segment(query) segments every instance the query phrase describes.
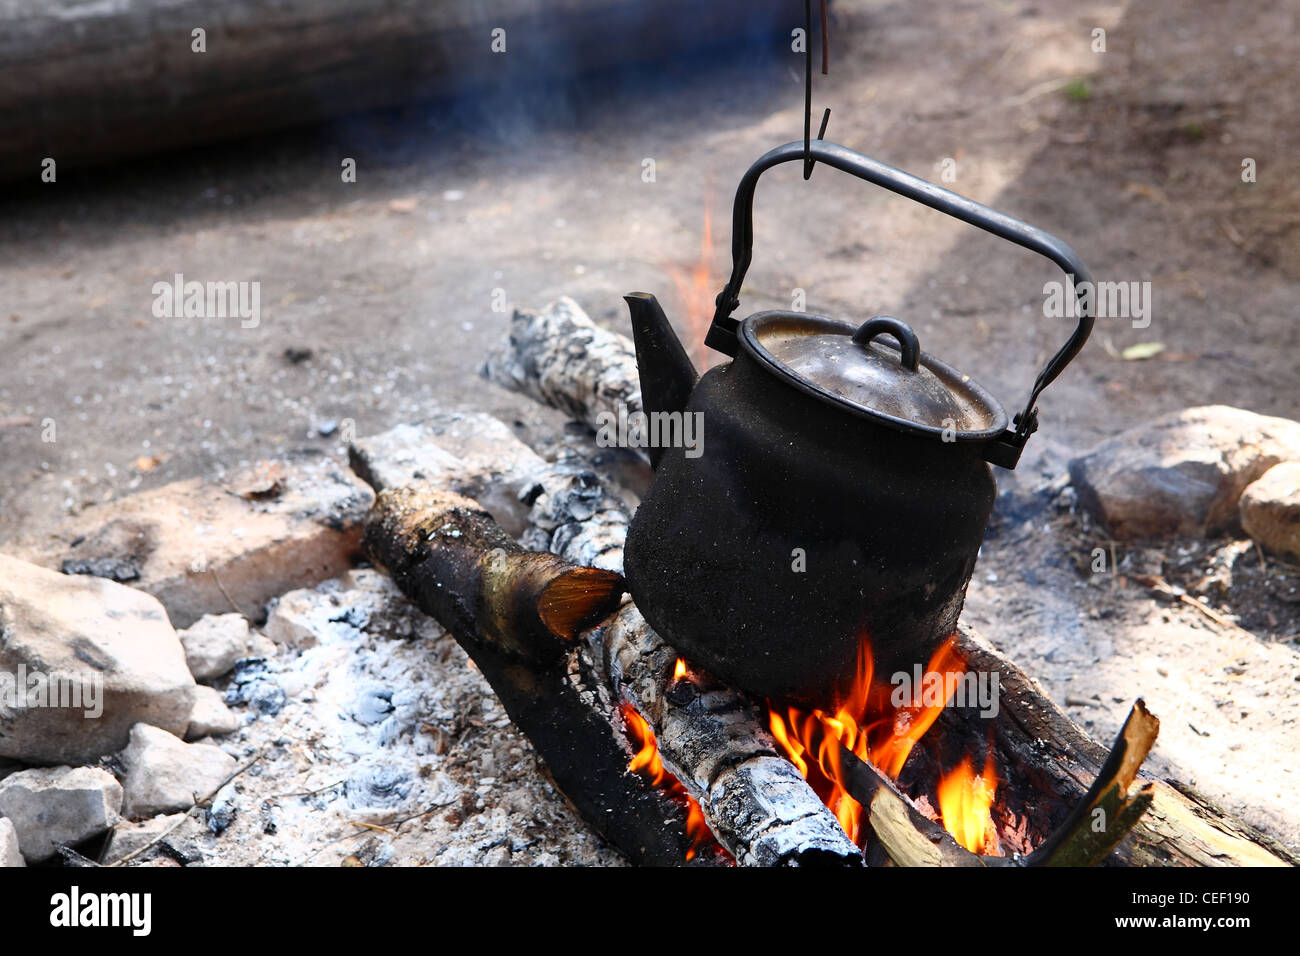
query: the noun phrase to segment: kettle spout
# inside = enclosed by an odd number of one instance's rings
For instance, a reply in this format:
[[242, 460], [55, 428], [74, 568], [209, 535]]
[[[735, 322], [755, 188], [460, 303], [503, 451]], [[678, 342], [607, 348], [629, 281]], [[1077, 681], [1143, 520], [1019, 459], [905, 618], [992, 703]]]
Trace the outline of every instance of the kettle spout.
[[[624, 296], [630, 311], [642, 398], [643, 410], [648, 414], [683, 411], [698, 379], [697, 373], [655, 296], [648, 293], [635, 292]], [[660, 447], [649, 447], [648, 452], [652, 468], [657, 467], [664, 450]]]

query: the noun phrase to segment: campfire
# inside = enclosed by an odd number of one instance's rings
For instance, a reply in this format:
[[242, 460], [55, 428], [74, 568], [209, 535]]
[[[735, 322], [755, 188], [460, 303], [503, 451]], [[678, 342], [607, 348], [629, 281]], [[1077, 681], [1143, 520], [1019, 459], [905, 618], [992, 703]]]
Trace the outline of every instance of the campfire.
[[[1155, 362], [1172, 403], [1193, 366], [1224, 349], [1248, 365], [1271, 346], [1265, 335], [1149, 332], [1152, 283], [1230, 301], [1232, 290], [1205, 260], [1174, 273], [1140, 267], [1141, 249], [1171, 223], [1177, 183], [1128, 183], [1141, 201], [1099, 283], [1064, 239], [835, 141], [932, 162], [953, 189], [1042, 212], [1043, 143], [1084, 143], [1117, 117], [1164, 150], [1170, 124], [1216, 123], [1203, 154], [1249, 198], [1276, 188], [1267, 155], [1240, 158], [1213, 145], [1258, 151], [1177, 83], [1178, 108], [1126, 109], [1124, 50], [1107, 60], [1102, 27], [1014, 10], [994, 25], [1017, 48], [1042, 47], [1031, 63], [965, 54], [974, 10], [951, 10], [950, 39], [927, 48], [952, 67], [943, 83], [908, 68], [924, 43], [909, 16], [869, 4], [694, 17], [695, 60], [640, 41], [678, 21], [648, 3], [579, 4], [486, 26], [478, 18], [451, 36], [470, 71], [446, 69], [450, 125], [407, 69], [381, 97], [402, 110], [347, 122], [321, 208], [319, 148], [289, 159], [315, 169], [313, 203], [263, 236], [257, 189], [226, 196], [231, 176], [202, 166], [202, 197], [229, 207], [235, 238], [164, 262], [157, 286], [208, 289], [134, 323], [166, 347], [138, 370], [141, 418], [96, 439], [91, 405], [112, 413], [131, 389], [63, 395], [57, 384], [119, 380], [131, 354], [63, 349], [66, 298], [37, 288], [9, 319], [33, 375], [54, 381], [23, 406], [1, 389], [4, 433], [38, 455], [7, 525], [63, 515], [0, 555], [0, 861], [82, 867], [266, 862], [816, 868], [1297, 865], [1296, 855], [1156, 768], [1194, 775], [1266, 829], [1286, 815], [1275, 799], [1293, 699], [1300, 424], [1229, 409], [1193, 409], [1076, 454], [1079, 439], [1141, 412], [1092, 400], [1124, 395], [1141, 384], [1141, 366], [1105, 366], [1095, 343], [1085, 353], [1096, 319], [1130, 319], [1095, 336], [1116, 362]], [[829, 68], [829, 26], [843, 22], [845, 57], [876, 56], [881, 36], [905, 24], [888, 89], [836, 83], [843, 104], [874, 104], [871, 123], [813, 110], [814, 37]], [[85, 312], [122, 325], [145, 300], [152, 270], [69, 267], [60, 277], [82, 287], [100, 282]], [[1090, 160], [1084, 198], [1043, 214], [1076, 227], [1085, 254], [1114, 216], [1083, 216], [1108, 171]], [[1244, 258], [1270, 259], [1248, 205], [1223, 205], [1219, 228]], [[774, 104], [793, 61], [804, 66], [802, 131], [742, 152], [792, 117]], [[260, 268], [275, 261], [273, 243], [328, 247], [357, 268]], [[1049, 283], [950, 238], [948, 217], [979, 241], [1052, 265]], [[373, 48], [419, 47], [431, 28], [413, 15], [381, 24]], [[537, 312], [510, 305], [573, 276], [599, 321], [564, 297]], [[213, 289], [238, 286], [277, 304], [277, 322], [214, 301]], [[72, 153], [23, 161], [28, 185], [95, 158]], [[357, 336], [338, 334], [360, 297], [392, 300]], [[977, 134], [994, 115], [1009, 129], [1042, 129], [1008, 152], [1008, 137]], [[1273, 375], [1240, 387], [1268, 406], [1284, 395]], [[246, 405], [207, 418], [203, 399], [233, 389]], [[494, 399], [464, 388], [468, 350]], [[437, 405], [457, 394], [510, 416]], [[542, 84], [534, 60], [554, 61], [564, 83]], [[251, 464], [240, 457], [273, 445], [283, 461]], [[1029, 283], [1007, 304], [992, 301], [1017, 276]], [[434, 279], [412, 286], [409, 270], [435, 265]], [[862, 304], [888, 300], [899, 314], [870, 314]], [[955, 94], [952, 75], [986, 78]], [[270, 257], [242, 253], [246, 232]]]
[[[623, 560], [630, 513], [612, 472], [574, 448], [558, 461], [521, 472], [485, 463], [450, 469], [440, 478], [411, 465], [413, 453], [361, 442], [354, 448], [354, 466], [370, 476], [380, 494], [364, 530], [365, 551], [416, 605], [442, 622], [473, 659], [517, 725], [532, 741], [557, 786], [586, 820], [635, 863], [658, 865], [1085, 865], [1103, 862], [1192, 865], [1209, 858], [1264, 862], [1277, 859], [1235, 823], [1162, 781], [1138, 777], [1159, 725], [1139, 700], [1110, 751], [1086, 737], [1022, 672], [962, 623], [910, 669], [883, 664], [869, 632], [858, 632], [854, 665], [830, 707], [751, 694], [717, 675], [665, 639], [624, 594]], [[556, 407], [595, 428], [601, 416], [638, 402], [635, 348], [626, 338], [598, 328], [568, 299], [540, 312], [517, 312], [508, 337], [483, 365], [483, 376]], [[515, 496], [527, 505], [524, 534], [517, 542], [468, 494], [500, 502]], [[625, 462], [620, 472], [633, 487], [644, 486], [645, 474]]]
[[[682, 800], [686, 808], [685, 833], [691, 842], [684, 856], [685, 863], [693, 860], [703, 845], [718, 846], [708, 828], [700, 805], [673, 775], [665, 770], [652, 729], [631, 704], [625, 701], [621, 706], [621, 711], [630, 740], [640, 748], [628, 764], [628, 771], [642, 775], [652, 786], [660, 788], [671, 797]], [[679, 658], [675, 667], [675, 679], [685, 674], [685, 662]]]
[[[549, 463], [521, 442], [507, 425], [480, 413], [455, 413], [354, 441], [351, 466], [378, 493], [350, 519], [373, 569], [348, 571], [353, 583], [285, 594], [264, 630], [293, 651], [239, 641], [262, 656], [244, 659], [229, 689], [267, 712], [293, 705], [297, 721], [313, 704], [290, 705], [268, 668], [271, 657], [296, 662], [288, 678], [348, 659], [370, 619], [384, 622], [404, 673], [430, 652], [446, 663], [451, 638], [473, 661], [473, 683], [531, 744], [547, 778], [586, 824], [631, 863], [660, 866], [842, 866], [1277, 865], [1291, 860], [1285, 850], [1185, 788], [1139, 773], [1160, 725], [1139, 699], [1109, 750], [1089, 737], [1016, 665], [961, 621], [922, 655], [903, 661], [866, 628], [851, 632], [852, 658], [826, 703], [757, 694], [707, 667], [652, 626], [623, 574], [632, 500], [647, 481], [646, 463], [627, 452], [601, 449], [571, 428], [568, 450]], [[633, 343], [597, 326], [570, 300], [537, 312], [519, 312], [483, 369], [486, 378], [542, 400], [589, 424], [615, 407], [639, 403]], [[281, 802], [303, 828], [317, 822], [322, 795], [339, 787], [383, 813], [360, 821], [342, 800], [348, 829], [385, 835], [419, 819], [458, 829], [473, 810], [473, 790], [453, 801], [433, 789], [404, 806], [408, 761], [380, 748], [344, 780], [302, 780]], [[227, 754], [186, 815], [154, 821], [153, 836], [114, 862], [127, 865], [158, 848], [204, 813], [203, 829], [259, 825], [229, 817], [229, 777], [257, 765], [259, 750], [238, 767]], [[466, 727], [432, 714], [408, 693], [403, 704], [417, 736], [405, 753], [445, 753], [453, 736], [485, 786], [498, 764], [479, 769]], [[320, 704], [361, 740], [399, 697], [375, 694], [367, 671], [364, 694], [356, 698], [356, 674], [322, 696]], [[700, 620], [729, 633], [747, 627], [747, 615], [717, 607]], [[167, 733], [132, 732], [131, 765], [148, 765], [138, 751], [163, 746]], [[264, 782], [264, 819], [273, 824], [282, 777]], [[219, 501], [246, 514], [266, 501], [222, 491]], [[436, 640], [407, 641], [422, 613], [436, 620]], [[226, 598], [260, 583], [221, 575]], [[285, 472], [281, 482], [296, 495], [309, 476]], [[86, 768], [86, 785], [114, 783], [108, 774]], [[265, 482], [226, 481], [225, 486], [259, 493]], [[250, 724], [272, 740], [282, 724]], [[378, 846], [353, 854], [362, 863]], [[77, 848], [56, 851], [80, 861]]]
[[[869, 640], [862, 640], [855, 678], [848, 699], [832, 713], [768, 705], [769, 725], [774, 738], [837, 819], [851, 840], [864, 847], [867, 835], [862, 825], [862, 805], [848, 793], [840, 746], [875, 766], [896, 782], [914, 748], [953, 699], [967, 668], [951, 636], [933, 655], [924, 671], [925, 679], [916, 682], [911, 696], [900, 699], [895, 685], [875, 682]], [[965, 849], [987, 855], [1000, 855], [991, 811], [998, 781], [990, 747], [981, 773], [972, 772], [970, 756], [937, 781], [935, 800], [917, 805], [939, 807], [938, 819]]]

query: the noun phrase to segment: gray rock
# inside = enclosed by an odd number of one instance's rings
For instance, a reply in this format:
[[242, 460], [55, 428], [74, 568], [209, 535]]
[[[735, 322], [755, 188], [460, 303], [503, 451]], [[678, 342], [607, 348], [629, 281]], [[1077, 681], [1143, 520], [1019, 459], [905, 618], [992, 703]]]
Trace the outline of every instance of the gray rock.
[[26, 864], [20, 851], [17, 833], [11, 821], [6, 818], [0, 818], [0, 868], [7, 868], [24, 867]]
[[194, 697], [194, 705], [190, 718], [189, 728], [186, 734], [186, 740], [197, 740], [204, 737], [225, 735], [233, 732], [239, 728], [240, 724], [239, 718], [226, 706], [221, 693], [213, 688], [201, 685], [195, 688]]
[[1238, 504], [1243, 530], [1266, 550], [1296, 560], [1300, 560], [1300, 461], [1291, 461], [1276, 465], [1245, 489]]
[[185, 817], [184, 812], [158, 816], [137, 823], [122, 821], [113, 827], [102, 858], [102, 863], [112, 863], [141, 849], [162, 835], [169, 832], [180, 833], [179, 829], [172, 831]]
[[250, 656], [251, 638], [249, 624], [241, 614], [231, 613], [218, 615], [206, 615], [178, 634], [185, 651], [187, 666], [196, 681], [208, 681], [221, 677], [230, 671], [239, 659]]
[[56, 855], [56, 845], [73, 845], [103, 832], [118, 822], [124, 789], [112, 775], [101, 769], [85, 767], [65, 767], [31, 769], [13, 774], [0, 781], [0, 815], [9, 818], [16, 832], [22, 856], [29, 862], [40, 862]]
[[1265, 416], [1226, 406], [1208, 406], [1184, 410], [1122, 433], [1070, 462], [1070, 476], [1082, 506], [1120, 541], [1184, 534], [1201, 536], [1234, 529], [1238, 522], [1238, 501], [1244, 489], [1276, 464], [1288, 460], [1300, 460], [1300, 422]]
[[144, 724], [137, 724], [130, 732], [130, 743], [120, 756], [127, 772], [124, 784], [123, 815], [134, 818], [190, 808], [197, 800], [209, 796], [238, 767], [235, 759], [216, 747], [208, 744], [188, 744], [166, 731]]
[[159, 601], [146, 593], [101, 578], [64, 575], [0, 554], [0, 744], [0, 755], [35, 764], [85, 763], [125, 746], [132, 725], [143, 721], [182, 735], [189, 720], [194, 682], [186, 666], [183, 649]]

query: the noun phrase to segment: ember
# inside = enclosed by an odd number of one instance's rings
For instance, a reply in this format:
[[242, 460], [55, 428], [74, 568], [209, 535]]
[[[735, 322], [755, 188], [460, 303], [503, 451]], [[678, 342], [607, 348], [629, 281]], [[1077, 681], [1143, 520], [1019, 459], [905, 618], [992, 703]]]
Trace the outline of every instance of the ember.
[[[861, 846], [866, 841], [861, 826], [862, 807], [845, 789], [838, 742], [861, 759], [870, 761], [892, 779], [897, 780], [912, 751], [950, 701], [967, 665], [956, 648], [953, 634], [931, 656], [925, 672], [940, 679], [927, 683], [942, 686], [945, 692], [937, 698], [923, 694], [919, 683], [910, 704], [894, 705], [895, 687], [873, 681], [873, 660], [868, 639], [860, 642], [856, 674], [845, 702], [832, 715], [820, 710], [807, 711], [787, 706], [784, 715], [769, 703], [769, 727], [788, 757], [837, 818], [849, 837]], [[1000, 855], [991, 810], [998, 782], [990, 749], [982, 774], [974, 774], [969, 757], [938, 781], [937, 795], [944, 827], [967, 849], [987, 855]]]
[[993, 764], [993, 755], [990, 747], [982, 774], [975, 774], [970, 756], [965, 757], [953, 771], [943, 776], [938, 785], [937, 793], [943, 825], [963, 847], [971, 851], [985, 855], [1001, 855], [991, 813], [998, 782]]

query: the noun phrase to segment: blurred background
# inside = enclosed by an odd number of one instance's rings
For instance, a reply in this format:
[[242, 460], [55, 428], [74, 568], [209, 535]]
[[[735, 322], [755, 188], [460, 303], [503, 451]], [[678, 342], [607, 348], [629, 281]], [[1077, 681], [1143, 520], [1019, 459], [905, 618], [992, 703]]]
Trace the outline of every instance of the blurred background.
[[[609, 327], [625, 331], [624, 292], [655, 291], [703, 363], [702, 330], [730, 266], [730, 197], [741, 174], [766, 149], [803, 135], [803, 59], [791, 38], [805, 16], [800, 2], [569, 0], [479, 3], [270, 0], [93, 2], [12, 0], [0, 6], [0, 55], [0, 541], [48, 524], [93, 502], [303, 447], [339, 451], [341, 421], [368, 435], [440, 407], [474, 406], [530, 429], [547, 413], [478, 379], [476, 368], [517, 307], [535, 308], [564, 293]], [[813, 110], [833, 109], [826, 137], [932, 180], [1067, 238], [1100, 279], [1152, 283], [1151, 325], [1102, 320], [1084, 353], [1043, 399], [1036, 453], [1055, 462], [1122, 428], [1184, 406], [1220, 402], [1300, 418], [1296, 294], [1300, 270], [1293, 0], [1255, 5], [1241, 17], [1208, 0], [1136, 3], [1065, 0], [838, 0], [830, 5], [830, 75], [814, 75]], [[1019, 407], [1040, 364], [1068, 335], [1071, 320], [1042, 317], [1043, 283], [1057, 277], [1036, 257], [839, 173], [820, 168], [807, 183], [792, 165], [769, 173], [757, 198], [755, 254], [739, 314], [788, 304], [803, 289], [809, 310], [855, 321], [886, 311], [914, 324], [926, 350], [975, 376], [1010, 407]], [[189, 281], [260, 282], [260, 321], [156, 317], [152, 286], [179, 273]], [[47, 419], [57, 424], [57, 441], [41, 440]]]

